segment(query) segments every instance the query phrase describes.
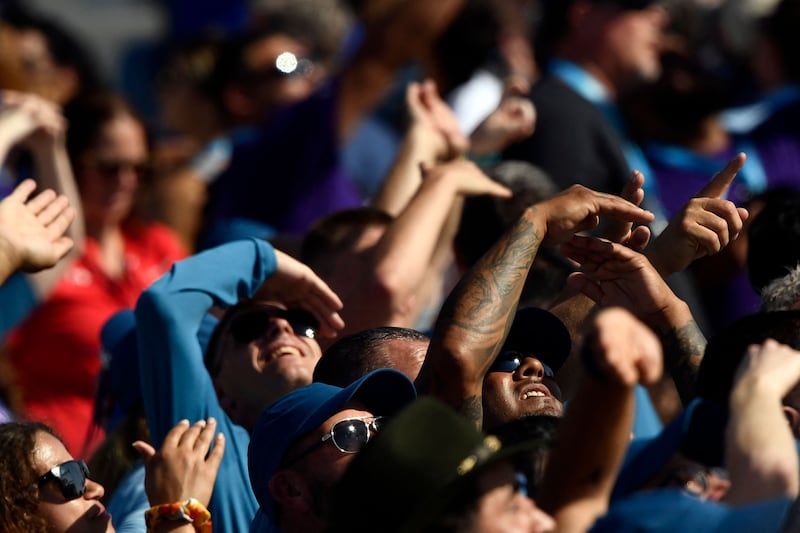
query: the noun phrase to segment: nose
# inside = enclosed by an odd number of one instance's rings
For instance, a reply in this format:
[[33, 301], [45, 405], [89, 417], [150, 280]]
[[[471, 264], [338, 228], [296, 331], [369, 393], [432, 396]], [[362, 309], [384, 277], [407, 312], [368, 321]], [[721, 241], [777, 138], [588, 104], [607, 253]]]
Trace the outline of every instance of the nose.
[[86, 489], [84, 493], [83, 498], [89, 500], [100, 500], [104, 496], [105, 492], [104, 488], [101, 484], [87, 478], [86, 485]]
[[294, 332], [290, 323], [286, 319], [278, 317], [270, 318], [269, 326], [263, 338], [269, 340], [274, 339], [284, 333], [288, 333], [293, 334]]
[[529, 378], [535, 375], [540, 381], [544, 378], [545, 374], [544, 368], [541, 362], [537, 359], [533, 357], [525, 357], [514, 373], [514, 377], [519, 380]]

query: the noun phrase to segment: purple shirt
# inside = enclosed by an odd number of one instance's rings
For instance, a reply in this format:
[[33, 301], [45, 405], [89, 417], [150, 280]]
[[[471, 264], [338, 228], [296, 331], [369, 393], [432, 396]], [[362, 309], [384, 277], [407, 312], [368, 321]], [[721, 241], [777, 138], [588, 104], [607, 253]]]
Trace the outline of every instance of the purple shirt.
[[352, 180], [342, 169], [339, 154], [340, 148], [337, 136], [337, 117], [338, 85], [332, 83], [322, 87], [307, 100], [280, 110], [256, 131], [254, 137], [235, 145], [230, 166], [211, 186], [207, 222], [212, 225], [217, 222], [233, 219], [249, 219], [268, 225], [279, 232], [303, 233], [320, 217], [342, 209], [361, 205], [363, 200]]

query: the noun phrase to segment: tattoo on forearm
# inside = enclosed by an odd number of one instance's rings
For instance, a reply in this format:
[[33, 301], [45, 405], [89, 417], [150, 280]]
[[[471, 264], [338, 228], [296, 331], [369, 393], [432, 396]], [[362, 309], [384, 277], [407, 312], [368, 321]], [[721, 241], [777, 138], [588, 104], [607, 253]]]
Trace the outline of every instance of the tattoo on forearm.
[[695, 321], [691, 320], [681, 327], [671, 329], [662, 335], [662, 342], [664, 350], [665, 365], [671, 372], [682, 401], [685, 403], [692, 397], [699, 367], [702, 360], [707, 342], [705, 337], [697, 325]]
[[483, 416], [482, 407], [482, 396], [470, 396], [464, 400], [459, 412], [470, 421], [473, 422], [478, 429], [482, 429], [482, 420]]
[[530, 219], [522, 217], [504, 236], [473, 268], [461, 281], [448, 299], [442, 314], [450, 319], [452, 325], [487, 338], [494, 337], [501, 338], [510, 314], [517, 301], [529, 269], [541, 240], [539, 232]]

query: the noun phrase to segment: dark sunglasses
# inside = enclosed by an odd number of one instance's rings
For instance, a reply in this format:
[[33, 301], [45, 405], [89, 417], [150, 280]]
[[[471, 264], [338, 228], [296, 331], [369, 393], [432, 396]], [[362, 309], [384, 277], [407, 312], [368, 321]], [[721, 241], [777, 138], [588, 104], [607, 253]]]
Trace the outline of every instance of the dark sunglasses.
[[[527, 357], [535, 358], [533, 355], [527, 355], [514, 350], [509, 350], [500, 353], [490, 368], [488, 372], [502, 372], [513, 373], [522, 365], [522, 361]], [[543, 367], [545, 377], [554, 378], [554, 372], [549, 366], [540, 359], [536, 358]]]
[[277, 56], [274, 65], [268, 68], [250, 71], [245, 74], [246, 80], [253, 83], [276, 81], [280, 80], [306, 76], [312, 73], [315, 68], [317, 62], [312, 58], [297, 57], [293, 52], [284, 52]]
[[287, 321], [296, 335], [314, 339], [319, 331], [319, 322], [310, 312], [299, 309], [261, 308], [242, 312], [232, 319], [230, 326], [231, 334], [236, 341], [243, 344], [249, 343], [265, 335], [271, 326], [270, 320], [278, 317]]
[[90, 163], [91, 168], [96, 172], [105, 178], [114, 178], [124, 171], [130, 171], [141, 177], [148, 175], [150, 171], [150, 166], [146, 163], [136, 163], [121, 161], [106, 161], [98, 160]]
[[39, 487], [50, 481], [56, 481], [62, 494], [66, 500], [72, 500], [81, 497], [85, 493], [86, 487], [86, 482], [90, 475], [87, 464], [82, 460], [71, 460], [56, 466], [42, 476], [38, 478], [37, 483]]
[[290, 466], [317, 449], [330, 440], [340, 452], [350, 454], [359, 452], [369, 440], [372, 432], [378, 432], [386, 421], [386, 417], [381, 416], [371, 417], [358, 417], [342, 419], [333, 425], [330, 432], [322, 437], [319, 441], [302, 452], [289, 461], [286, 466]]

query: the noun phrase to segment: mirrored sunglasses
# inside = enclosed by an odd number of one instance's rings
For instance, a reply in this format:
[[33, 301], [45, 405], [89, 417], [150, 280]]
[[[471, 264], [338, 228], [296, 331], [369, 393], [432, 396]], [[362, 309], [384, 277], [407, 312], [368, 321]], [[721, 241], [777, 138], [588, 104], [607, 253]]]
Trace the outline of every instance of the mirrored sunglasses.
[[322, 446], [325, 442], [330, 441], [340, 452], [349, 454], [358, 453], [370, 439], [372, 433], [379, 431], [386, 421], [386, 417], [378, 416], [376, 417], [358, 417], [342, 419], [333, 425], [330, 432], [322, 437], [319, 441], [302, 452], [288, 462], [287, 466], [293, 464]]
[[535, 358], [539, 361], [543, 368], [545, 377], [554, 378], [554, 372], [549, 366], [540, 359], [532, 355], [527, 355], [514, 350], [508, 350], [499, 354], [490, 368], [488, 372], [501, 372], [514, 373], [522, 364], [523, 360], [527, 357]]
[[42, 476], [38, 478], [37, 483], [39, 487], [51, 481], [55, 481], [58, 485], [62, 494], [66, 500], [72, 500], [80, 497], [85, 493], [86, 487], [86, 482], [90, 475], [87, 464], [82, 460], [71, 460], [56, 466]]
[[278, 318], [286, 320], [296, 335], [313, 339], [317, 336], [319, 329], [319, 322], [310, 312], [298, 309], [258, 308], [242, 312], [232, 319], [230, 326], [230, 333], [237, 342], [247, 344], [265, 335], [271, 326], [271, 319]]

